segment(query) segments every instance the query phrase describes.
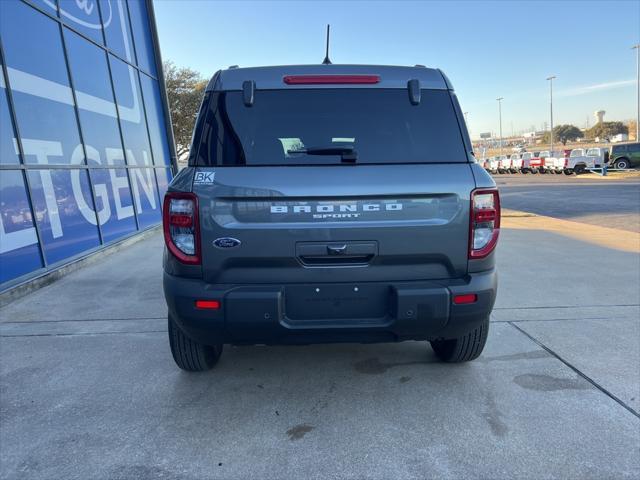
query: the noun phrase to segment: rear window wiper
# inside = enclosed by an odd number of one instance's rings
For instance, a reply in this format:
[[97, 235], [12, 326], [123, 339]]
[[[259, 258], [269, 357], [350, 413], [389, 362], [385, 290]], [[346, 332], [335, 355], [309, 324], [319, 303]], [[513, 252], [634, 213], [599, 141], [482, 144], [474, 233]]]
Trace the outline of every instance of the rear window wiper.
[[329, 146], [325, 147], [308, 147], [297, 149], [292, 149], [287, 151], [288, 154], [326, 155], [329, 156], [332, 155], [340, 155], [342, 162], [349, 163], [355, 163], [357, 160], [357, 153], [353, 146]]

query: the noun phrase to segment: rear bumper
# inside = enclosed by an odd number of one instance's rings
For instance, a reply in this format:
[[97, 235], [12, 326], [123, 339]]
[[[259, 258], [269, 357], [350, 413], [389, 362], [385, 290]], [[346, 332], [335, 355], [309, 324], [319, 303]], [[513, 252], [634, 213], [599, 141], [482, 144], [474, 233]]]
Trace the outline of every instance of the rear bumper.
[[[474, 329], [488, 317], [493, 307], [497, 288], [497, 272], [493, 269], [486, 272], [470, 274], [463, 279], [440, 281], [376, 283], [357, 284], [353, 283], [277, 285], [219, 285], [207, 284], [202, 281], [164, 274], [164, 290], [169, 313], [186, 335], [199, 342], [207, 344], [225, 343], [238, 344], [298, 344], [348, 342], [370, 343], [459, 337]], [[222, 303], [218, 310], [196, 309], [195, 300], [218, 300]], [[472, 293], [477, 295], [477, 301], [470, 304], [457, 305], [453, 303], [453, 296]], [[325, 319], [323, 312], [331, 312]]]

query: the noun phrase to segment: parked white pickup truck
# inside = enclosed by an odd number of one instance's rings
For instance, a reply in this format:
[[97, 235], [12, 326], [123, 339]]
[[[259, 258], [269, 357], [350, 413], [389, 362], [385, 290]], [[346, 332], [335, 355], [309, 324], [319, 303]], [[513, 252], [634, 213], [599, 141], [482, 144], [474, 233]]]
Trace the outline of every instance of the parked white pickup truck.
[[581, 148], [577, 148], [572, 150], [569, 156], [566, 160], [564, 168], [564, 172], [566, 175], [570, 175], [574, 173], [579, 174], [584, 172], [586, 168], [591, 168], [595, 166], [594, 159], [593, 157], [589, 158], [586, 154], [585, 150]]
[[552, 152], [548, 151], [540, 151], [538, 155], [540, 162], [539, 171], [544, 174], [549, 172], [549, 168], [547, 166], [547, 161], [546, 163], [547, 158], [553, 157], [552, 156]]
[[539, 172], [540, 164], [540, 160], [536, 152], [523, 152], [521, 158], [522, 162], [521, 171], [524, 174], [529, 173], [536, 174]]
[[510, 158], [511, 163], [511, 167], [510, 169], [511, 173], [520, 173], [523, 165], [522, 155], [520, 154], [512, 154]]
[[506, 155], [502, 155], [496, 158], [498, 158], [498, 173], [502, 174], [509, 173], [510, 169], [510, 161], [508, 156]]
[[579, 174], [590, 168], [602, 167], [608, 160], [608, 149], [600, 147], [586, 149], [576, 149], [572, 150], [569, 157], [565, 163], [564, 172], [565, 174], [570, 175], [574, 173]]
[[486, 171], [491, 172], [489, 173], [494, 174], [498, 173], [498, 157], [493, 156], [495, 157], [491, 157], [484, 160], [483, 165]]
[[551, 152], [547, 151], [540, 153], [540, 157], [544, 159], [544, 168], [546, 172], [551, 173], [560, 174], [563, 172], [565, 164], [565, 157], [563, 151], [555, 151]]
[[603, 147], [595, 147], [593, 148], [589, 148], [586, 153], [586, 156], [593, 159], [594, 164], [596, 167], [600, 167], [604, 165], [608, 162], [609, 156], [609, 148]]

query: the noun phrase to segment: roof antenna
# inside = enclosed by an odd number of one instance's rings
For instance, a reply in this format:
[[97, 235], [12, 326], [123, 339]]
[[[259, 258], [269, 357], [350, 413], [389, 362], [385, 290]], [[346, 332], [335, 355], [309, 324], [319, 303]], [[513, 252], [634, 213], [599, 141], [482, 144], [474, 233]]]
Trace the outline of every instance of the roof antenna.
[[330, 26], [328, 23], [327, 27], [326, 40], [326, 54], [322, 64], [327, 65], [332, 63], [329, 58], [329, 48], [330, 30]]

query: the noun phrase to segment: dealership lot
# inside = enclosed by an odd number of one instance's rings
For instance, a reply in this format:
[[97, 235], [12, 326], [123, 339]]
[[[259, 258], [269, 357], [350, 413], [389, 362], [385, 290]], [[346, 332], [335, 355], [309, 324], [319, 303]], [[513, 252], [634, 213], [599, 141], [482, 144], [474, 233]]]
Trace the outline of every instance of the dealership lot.
[[638, 184], [640, 178], [626, 174], [602, 178], [596, 175], [582, 175], [578, 177], [554, 176], [530, 176], [506, 175], [493, 177], [501, 191], [503, 206], [510, 209], [595, 225], [640, 233], [640, 191]]
[[[506, 214], [499, 252], [500, 288], [487, 348], [478, 361], [462, 365], [439, 364], [426, 343], [289, 347], [228, 347], [217, 369], [193, 376], [177, 370], [171, 358], [166, 337], [166, 314], [161, 285], [162, 239], [160, 233], [99, 261], [0, 309], [0, 477], [5, 478], [324, 478], [331, 477], [638, 478], [640, 472], [640, 294], [637, 288], [640, 277], [639, 215], [640, 182], [601, 179], [520, 177], [515, 181], [506, 176], [497, 178], [505, 208], [577, 222], [584, 233], [583, 241], [545, 228], [544, 223]], [[600, 242], [602, 228], [614, 229], [631, 242], [611, 245]]]

